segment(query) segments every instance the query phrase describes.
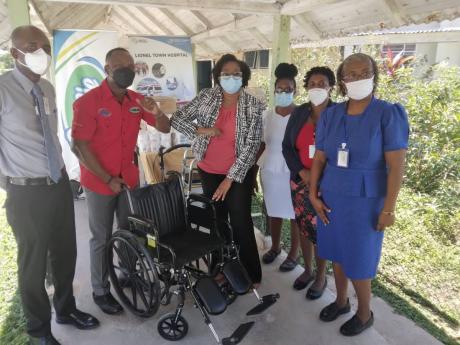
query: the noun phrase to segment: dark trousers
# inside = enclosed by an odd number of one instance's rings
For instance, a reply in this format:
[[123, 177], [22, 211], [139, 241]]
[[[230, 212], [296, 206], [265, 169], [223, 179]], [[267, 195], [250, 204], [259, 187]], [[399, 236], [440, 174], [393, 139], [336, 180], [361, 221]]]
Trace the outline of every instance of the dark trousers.
[[[253, 283], [260, 283], [262, 275], [260, 262], [251, 214], [252, 177], [248, 173], [243, 182], [239, 183], [234, 181], [223, 202], [218, 202], [216, 206], [217, 216], [221, 219], [227, 220], [230, 216], [230, 223], [233, 229], [233, 234], [235, 242], [238, 246], [240, 259], [243, 265], [246, 269]], [[200, 169], [200, 173], [203, 187], [203, 192], [210, 199], [221, 182], [225, 179], [225, 175], [207, 173]]]
[[51, 308], [45, 286], [45, 281], [48, 252], [55, 291], [53, 299], [54, 307], [57, 315], [67, 315], [75, 310], [75, 302], [72, 285], [74, 277], [77, 251], [76, 244], [75, 224], [73, 198], [68, 178], [64, 176], [58, 184], [47, 186], [20, 186], [8, 184], [7, 189], [7, 199], [5, 205], [8, 221], [12, 228], [18, 247], [18, 252], [17, 256], [19, 288], [23, 309], [27, 322], [27, 330], [30, 335], [36, 337], [47, 336], [51, 331]]

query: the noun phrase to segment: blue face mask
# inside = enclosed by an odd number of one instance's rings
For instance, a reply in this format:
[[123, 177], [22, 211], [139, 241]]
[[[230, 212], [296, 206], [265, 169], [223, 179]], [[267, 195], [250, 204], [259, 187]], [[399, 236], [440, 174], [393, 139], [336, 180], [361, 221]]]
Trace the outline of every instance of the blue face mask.
[[241, 89], [242, 85], [242, 77], [229, 76], [227, 77], [220, 77], [220, 84], [224, 91], [229, 94], [234, 94], [238, 92]]
[[293, 92], [289, 93], [281, 92], [283, 93], [275, 93], [275, 102], [276, 106], [283, 107], [287, 107], [293, 103], [294, 94]]

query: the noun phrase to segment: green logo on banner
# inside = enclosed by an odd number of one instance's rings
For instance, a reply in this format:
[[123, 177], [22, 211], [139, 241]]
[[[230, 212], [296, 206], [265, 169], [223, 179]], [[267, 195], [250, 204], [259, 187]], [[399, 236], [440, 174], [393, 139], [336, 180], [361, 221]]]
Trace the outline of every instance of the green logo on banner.
[[73, 115], [73, 102], [88, 91], [95, 87], [99, 86], [104, 79], [104, 77], [99, 70], [91, 65], [80, 65], [74, 69], [67, 83], [65, 95], [65, 118], [67, 122], [67, 126], [70, 127], [72, 123]]

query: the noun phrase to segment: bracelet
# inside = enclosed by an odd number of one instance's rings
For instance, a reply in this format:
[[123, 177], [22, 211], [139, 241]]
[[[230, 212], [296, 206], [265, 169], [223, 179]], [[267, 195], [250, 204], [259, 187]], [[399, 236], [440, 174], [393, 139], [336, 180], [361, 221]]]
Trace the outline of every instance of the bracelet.
[[381, 213], [385, 215], [394, 216], [395, 216], [395, 212], [393, 211], [382, 211]]

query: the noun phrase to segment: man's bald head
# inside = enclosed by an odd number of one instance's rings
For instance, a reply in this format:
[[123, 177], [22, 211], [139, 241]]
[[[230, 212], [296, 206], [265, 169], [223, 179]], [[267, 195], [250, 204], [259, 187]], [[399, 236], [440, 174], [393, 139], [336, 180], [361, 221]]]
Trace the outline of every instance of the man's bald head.
[[42, 48], [46, 51], [45, 46], [49, 47], [48, 53], [50, 53], [50, 43], [46, 35], [43, 31], [36, 27], [31, 25], [27, 25], [23, 26], [20, 26], [14, 29], [11, 35], [12, 47], [20, 49], [25, 45], [29, 45], [33, 43], [37, 45], [42, 45], [34, 50]]
[[34, 52], [42, 48], [46, 54], [51, 55], [51, 46], [49, 40], [44, 32], [35, 26], [29, 25], [24, 26], [20, 26], [14, 29], [11, 35], [12, 47], [10, 50], [11, 55], [16, 61], [16, 67], [33, 80], [38, 80], [40, 76], [32, 72], [27, 66], [25, 59], [25, 54]]

